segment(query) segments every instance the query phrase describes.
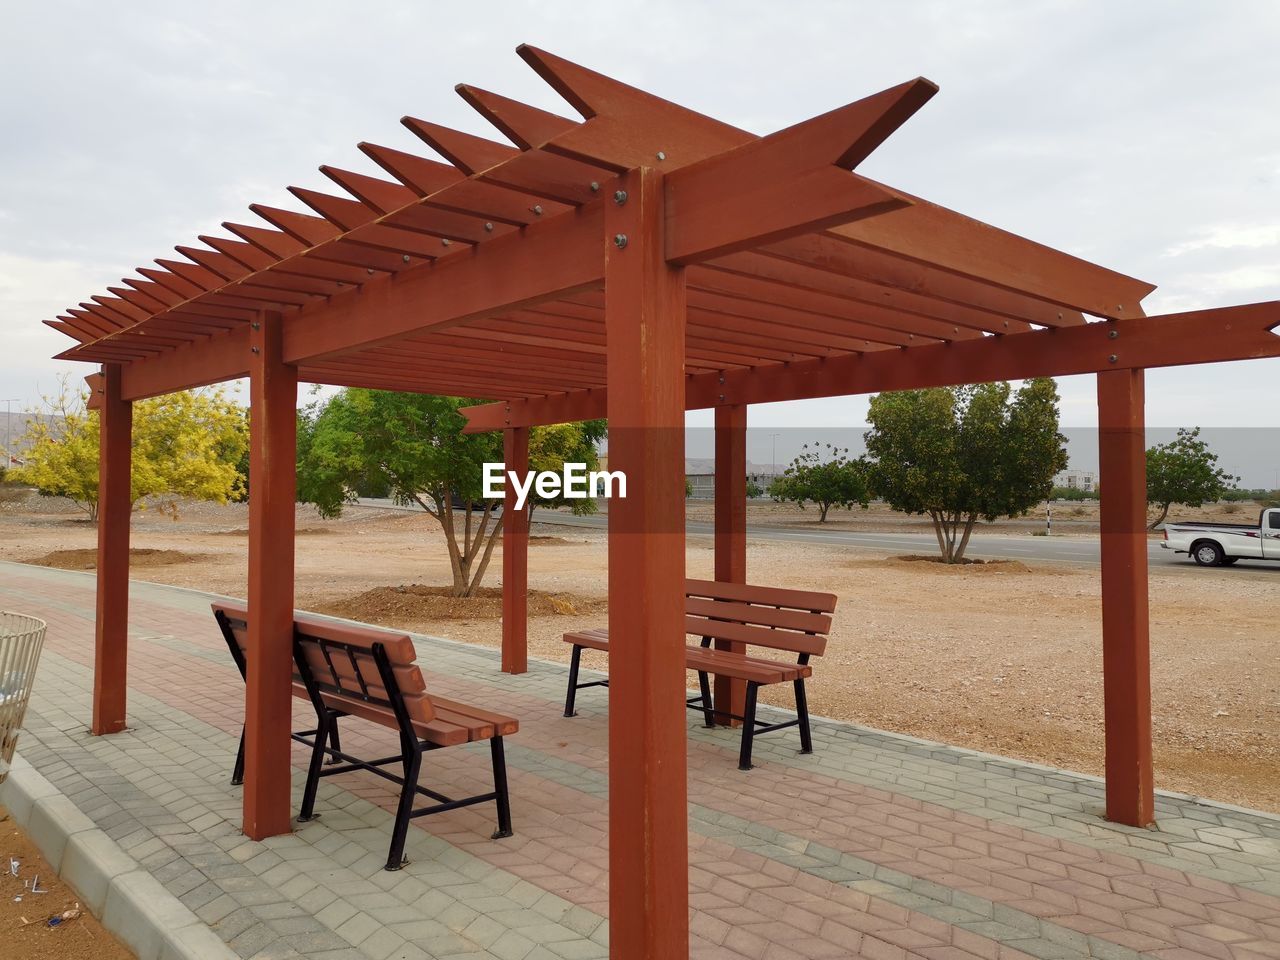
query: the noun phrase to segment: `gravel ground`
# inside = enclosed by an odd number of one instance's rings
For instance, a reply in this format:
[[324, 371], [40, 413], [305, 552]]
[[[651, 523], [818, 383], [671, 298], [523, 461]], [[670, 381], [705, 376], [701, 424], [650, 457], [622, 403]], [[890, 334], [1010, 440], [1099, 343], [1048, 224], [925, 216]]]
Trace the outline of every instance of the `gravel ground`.
[[[909, 562], [869, 550], [761, 539], [749, 545], [749, 578], [752, 582], [832, 591], [841, 598], [827, 655], [818, 662], [810, 694], [811, 708], [819, 714], [1081, 771], [1102, 772], [1102, 710], [1100, 605], [1097, 569], [1044, 563], [953, 566]], [[1205, 570], [1189, 566], [1151, 571], [1152, 663], [1157, 786], [1280, 812], [1280, 633], [1274, 616], [1280, 568]], [[442, 536], [431, 518], [355, 507], [338, 520], [324, 522], [310, 508], [298, 507], [297, 595], [300, 607], [360, 610], [394, 625], [493, 647], [500, 642], [499, 606], [492, 598], [441, 607], [438, 589], [409, 590], [370, 605], [366, 591], [419, 584], [435, 588], [449, 583]], [[529, 618], [530, 649], [533, 656], [566, 661], [565, 630], [605, 624], [606, 544], [601, 531], [535, 526], [530, 558], [530, 588], [559, 599]], [[176, 551], [175, 562], [135, 568], [140, 579], [244, 595], [245, 506], [185, 505], [174, 520], [152, 509], [134, 516], [134, 548]], [[0, 560], [32, 560], [56, 551], [92, 548], [96, 531], [60, 502], [39, 499], [0, 510]], [[712, 575], [710, 538], [694, 537], [687, 552], [690, 576]], [[500, 586], [501, 548], [495, 552], [486, 585]]]
[[[64, 884], [27, 836], [16, 828], [4, 808], [0, 807], [0, 954], [6, 960], [131, 960], [135, 956], [101, 926], [100, 922], [79, 904], [72, 890]], [[49, 927], [48, 920], [72, 910], [76, 914]], [[34, 880], [40, 892], [34, 893], [28, 887]], [[17, 876], [11, 875], [11, 862], [16, 862]]]

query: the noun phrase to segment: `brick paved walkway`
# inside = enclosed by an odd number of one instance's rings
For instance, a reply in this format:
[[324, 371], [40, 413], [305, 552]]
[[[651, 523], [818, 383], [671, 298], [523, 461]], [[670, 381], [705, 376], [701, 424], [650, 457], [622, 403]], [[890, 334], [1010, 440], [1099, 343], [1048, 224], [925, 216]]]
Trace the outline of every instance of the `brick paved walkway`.
[[[242, 714], [243, 687], [209, 615], [209, 596], [140, 582], [132, 587], [130, 731], [102, 739], [87, 735], [92, 655], [93, 579], [88, 575], [0, 563], [0, 605], [48, 619], [50, 634], [20, 750], [25, 757], [244, 957], [585, 959], [607, 956], [607, 694], [596, 689], [580, 696], [578, 719], [561, 717], [565, 669], [536, 662], [522, 678], [502, 675], [494, 651], [420, 637], [417, 648], [431, 687], [448, 696], [498, 704], [523, 720], [509, 747], [516, 837], [493, 842], [487, 806], [414, 821], [404, 872], [382, 872], [394, 795], [375, 778], [351, 773], [322, 781], [317, 819], [290, 836], [255, 844], [239, 834], [241, 792], [227, 783]], [[1102, 822], [1102, 788], [1092, 779], [829, 721], [816, 723], [814, 756], [803, 757], [786, 735], [761, 738], [755, 771], [738, 772], [734, 734], [701, 729], [690, 713], [690, 869], [693, 957], [779, 960], [865, 956], [874, 960], [1071, 957], [1250, 960], [1280, 957], [1280, 818], [1168, 796], [1158, 798], [1159, 830], [1136, 830]], [[431, 755], [424, 781], [475, 793], [489, 781], [486, 752], [457, 748]], [[356, 721], [343, 730], [344, 744], [361, 749], [392, 745], [392, 732]], [[294, 784], [299, 795], [304, 757], [298, 747]], [[304, 724], [309, 707], [298, 701], [294, 720]]]

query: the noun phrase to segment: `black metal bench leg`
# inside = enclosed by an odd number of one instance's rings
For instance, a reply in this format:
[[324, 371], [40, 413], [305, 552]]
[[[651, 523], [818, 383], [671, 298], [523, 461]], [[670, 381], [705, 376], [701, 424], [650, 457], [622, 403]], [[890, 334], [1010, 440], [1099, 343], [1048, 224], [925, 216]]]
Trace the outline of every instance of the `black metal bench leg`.
[[492, 835], [492, 839], [501, 839], [513, 836], [503, 739], [500, 735], [490, 739], [498, 821], [498, 830]]
[[238, 751], [233, 770], [231, 781], [231, 785], [243, 785], [243, 780], [245, 757], [245, 733], [242, 727]]
[[802, 754], [809, 754], [813, 752], [812, 740], [805, 684], [803, 679], [794, 680], [795, 701], [799, 722]]
[[315, 737], [298, 821], [304, 823], [315, 819], [314, 808], [322, 762], [325, 757], [325, 751], [331, 727], [335, 720], [327, 715], [322, 715], [318, 720], [318, 727]]
[[704, 724], [706, 728], [712, 728], [716, 726], [708, 673], [704, 671], [699, 671], [699, 679], [702, 709], [704, 716]]
[[739, 769], [744, 771], [752, 769], [752, 752], [755, 730], [758, 684], [753, 682], [748, 682], [746, 691], [745, 706], [742, 728], [743, 728], [740, 752]]
[[581, 654], [583, 649], [581, 646], [575, 645], [572, 653], [564, 713], [564, 717], [573, 717], [575, 713], [576, 694], [578, 685]]
[[422, 749], [416, 742], [411, 745], [405, 743], [404, 768], [404, 781], [397, 811], [387, 863], [385, 869], [389, 871], [400, 870], [405, 863], [404, 848], [419, 776], [422, 756]]
[[[330, 740], [333, 751], [341, 751], [341, 746], [339, 733], [338, 720], [338, 716], [333, 716], [330, 731]], [[331, 756], [325, 761], [327, 765], [336, 765], [342, 762], [340, 758], [336, 756]]]

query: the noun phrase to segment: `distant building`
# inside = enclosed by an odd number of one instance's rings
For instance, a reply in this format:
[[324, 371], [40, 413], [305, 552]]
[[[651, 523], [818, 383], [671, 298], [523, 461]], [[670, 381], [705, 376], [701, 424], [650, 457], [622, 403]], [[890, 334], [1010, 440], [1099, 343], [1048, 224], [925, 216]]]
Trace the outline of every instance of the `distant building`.
[[1087, 492], [1094, 492], [1097, 488], [1097, 476], [1094, 472], [1069, 468], [1056, 474], [1053, 479], [1053, 486], [1057, 487], [1081, 490]]
[[[709, 500], [714, 499], [715, 473], [686, 473], [686, 479], [691, 489], [690, 499]], [[775, 478], [772, 473], [748, 472], [746, 481], [755, 483], [761, 489], [761, 497], [767, 496], [768, 488]]]

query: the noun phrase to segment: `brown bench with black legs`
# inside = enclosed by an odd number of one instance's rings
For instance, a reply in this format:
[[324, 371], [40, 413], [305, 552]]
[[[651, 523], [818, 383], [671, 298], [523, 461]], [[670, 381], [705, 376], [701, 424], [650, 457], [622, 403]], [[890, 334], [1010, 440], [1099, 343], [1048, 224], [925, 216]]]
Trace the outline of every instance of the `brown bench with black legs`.
[[[404, 633], [295, 613], [293, 627], [294, 695], [310, 701], [317, 714], [316, 729], [292, 732], [293, 739], [313, 749], [298, 821], [313, 819], [319, 777], [361, 769], [399, 784], [401, 788], [386, 869], [400, 869], [410, 819], [491, 801], [496, 804], [498, 827], [494, 839], [512, 836], [503, 737], [518, 732], [518, 720], [469, 705], [428, 694], [411, 638]], [[450, 746], [489, 740], [495, 790], [457, 800], [418, 784], [423, 753]], [[401, 753], [371, 761], [342, 752], [336, 727], [341, 717], [358, 717], [398, 731]], [[246, 676], [247, 606], [236, 602], [213, 603], [213, 612], [242, 677]], [[240, 783], [243, 772], [243, 733], [232, 782]], [[414, 802], [419, 793], [436, 802], [415, 810]], [[402, 764], [402, 776], [380, 768], [397, 763]]]
[[[739, 769], [750, 770], [755, 735], [798, 725], [803, 753], [813, 752], [805, 682], [812, 674], [810, 658], [824, 653], [837, 599], [833, 594], [703, 580], [687, 579], [685, 634], [701, 638], [699, 644], [686, 646], [686, 668], [699, 673], [700, 695], [686, 701], [689, 707], [703, 712], [705, 726], [715, 728], [717, 715], [742, 721]], [[578, 682], [583, 650], [609, 651], [608, 630], [588, 630], [564, 634], [563, 640], [573, 646], [564, 716], [574, 716], [577, 691], [583, 688], [608, 685], [608, 680]], [[792, 682], [797, 718], [777, 723], [758, 721], [756, 712], [759, 687]], [[745, 708], [742, 716], [713, 708], [709, 675], [728, 677], [746, 682]], [[769, 657], [713, 648], [715, 640], [797, 655], [791, 664]]]

